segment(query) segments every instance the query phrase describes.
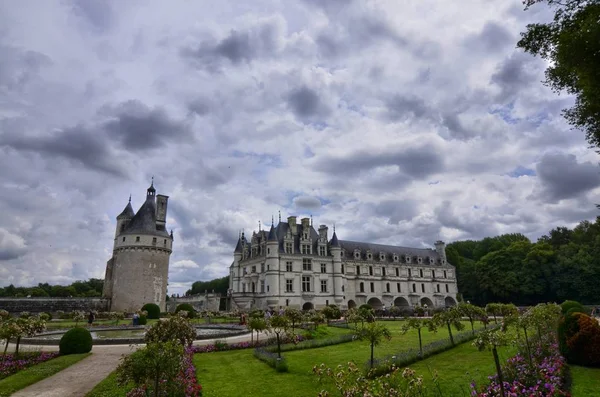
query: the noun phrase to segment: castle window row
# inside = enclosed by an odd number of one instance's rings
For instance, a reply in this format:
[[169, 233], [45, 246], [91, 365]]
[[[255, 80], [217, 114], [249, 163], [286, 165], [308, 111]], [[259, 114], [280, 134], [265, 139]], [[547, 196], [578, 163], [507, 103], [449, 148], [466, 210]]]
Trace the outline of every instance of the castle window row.
[[[152, 245], [155, 246], [157, 245], [157, 238], [155, 237], [153, 237], [152, 241]], [[136, 235], [135, 242], [141, 242], [141, 237]], [[163, 247], [167, 247], [167, 239], [164, 239], [163, 242]], [[126, 242], [126, 236], [122, 237], [122, 242]]]
[[[432, 265], [437, 264], [444, 264], [446, 263], [444, 259], [440, 259], [436, 260], [433, 256], [428, 256], [425, 258], [419, 256], [415, 256], [394, 254], [389, 255], [385, 253], [381, 252], [377, 256], [380, 262], [392, 261], [399, 263], [404, 263], [411, 264], [409, 263], [424, 264], [426, 263]], [[357, 249], [352, 252], [351, 258], [358, 260], [362, 260], [364, 259], [369, 261], [373, 260], [374, 256], [371, 252], [364, 253]], [[346, 254], [344, 250], [342, 250], [341, 257], [346, 257]]]

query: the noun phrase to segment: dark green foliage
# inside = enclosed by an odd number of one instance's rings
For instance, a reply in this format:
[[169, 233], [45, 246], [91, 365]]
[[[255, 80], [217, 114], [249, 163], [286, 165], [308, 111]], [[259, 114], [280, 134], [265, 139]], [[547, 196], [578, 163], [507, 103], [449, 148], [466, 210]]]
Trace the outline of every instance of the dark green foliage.
[[48, 312], [45, 312], [45, 313], [48, 317], [47, 321], [51, 321], [53, 318], [52, 314]]
[[573, 108], [563, 110], [563, 115], [572, 126], [585, 132], [587, 141], [595, 147], [600, 146], [600, 74], [599, 70], [600, 58], [600, 3], [596, 0], [525, 0], [525, 10], [538, 3], [546, 3], [555, 10], [554, 20], [549, 23], [541, 23], [529, 24], [516, 46], [547, 61], [548, 66], [545, 72], [545, 84], [558, 93], [565, 92], [576, 96]]
[[184, 303], [177, 305], [175, 313], [177, 313], [181, 311], [187, 311], [188, 313], [187, 317], [191, 319], [194, 318], [196, 313], [195, 310], [192, 305], [185, 303]]
[[532, 305], [542, 302], [560, 302], [566, 299], [573, 299], [585, 304], [597, 304], [597, 282], [600, 278], [600, 217], [595, 222], [583, 221], [573, 229], [558, 226], [533, 244], [520, 234], [508, 234], [476, 241], [470, 240], [451, 243], [447, 248], [448, 261], [456, 267], [458, 288], [465, 300], [482, 307], [491, 302], [512, 303], [519, 305]]
[[160, 315], [160, 307], [157, 305], [153, 303], [147, 303], [140, 309], [143, 311], [147, 311], [148, 315], [147, 316], [148, 319], [159, 319]]
[[77, 281], [69, 286], [51, 285], [47, 283], [40, 283], [34, 287], [16, 287], [12, 284], [6, 287], [0, 289], [0, 297], [25, 297], [29, 295], [33, 297], [96, 297], [102, 295], [103, 285], [103, 280], [93, 278], [86, 281]]
[[566, 300], [560, 305], [561, 307], [562, 313], [565, 315], [570, 314], [576, 312], [586, 313], [586, 309], [579, 302], [571, 300]]
[[229, 276], [225, 276], [225, 277], [208, 281], [197, 281], [192, 284], [192, 288], [186, 292], [186, 295], [192, 295], [199, 294], [207, 292], [211, 293], [213, 292], [224, 295], [226, 294], [229, 287]]
[[139, 325], [146, 325], [147, 323], [147, 316], [141, 315], [140, 313], [139, 320]]
[[567, 360], [571, 364], [587, 366], [600, 366], [600, 326], [596, 320], [583, 313], [576, 313], [565, 315], [559, 323], [558, 331], [559, 345], [561, 353]]
[[76, 354], [89, 353], [92, 348], [92, 337], [89, 331], [85, 328], [79, 327], [75, 327], [66, 332], [61, 338], [59, 346], [59, 351], [61, 355]]

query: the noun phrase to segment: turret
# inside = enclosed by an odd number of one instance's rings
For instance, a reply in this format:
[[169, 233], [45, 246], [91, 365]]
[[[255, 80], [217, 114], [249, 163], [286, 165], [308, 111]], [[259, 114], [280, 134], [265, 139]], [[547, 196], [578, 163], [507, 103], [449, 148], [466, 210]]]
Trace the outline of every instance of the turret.
[[131, 195], [128, 203], [124, 209], [117, 217], [117, 222], [115, 234], [115, 240], [121, 232], [123, 232], [129, 222], [134, 216], [135, 214], [131, 205]]
[[275, 227], [271, 225], [266, 244], [266, 257], [265, 264], [268, 270], [265, 280], [267, 286], [269, 286], [269, 295], [279, 296], [279, 242], [277, 236]]
[[342, 288], [344, 277], [341, 270], [342, 266], [341, 255], [341, 246], [339, 242], [334, 228], [333, 235], [330, 244], [330, 250], [333, 257], [333, 261], [334, 275], [333, 279], [334, 295], [334, 299], [337, 305], [342, 304], [344, 293]]
[[446, 244], [442, 241], [439, 240], [435, 242], [435, 247], [436, 251], [438, 254], [443, 265], [444, 264], [447, 262], [446, 256], [446, 252], [445, 250]]

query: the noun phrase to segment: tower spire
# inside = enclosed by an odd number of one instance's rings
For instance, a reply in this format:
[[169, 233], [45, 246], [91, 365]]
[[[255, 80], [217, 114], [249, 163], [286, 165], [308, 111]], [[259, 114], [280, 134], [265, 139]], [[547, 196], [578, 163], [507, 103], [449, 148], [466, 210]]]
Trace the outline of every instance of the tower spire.
[[274, 225], [274, 217], [272, 214], [272, 225]]
[[279, 215], [279, 223], [281, 223], [281, 211], [280, 210], [278, 211]]
[[131, 203], [131, 197], [132, 197], [130, 193], [129, 198], [129, 203]]
[[261, 230], [261, 221], [260, 220], [258, 221], [259, 227], [259, 233]]
[[312, 228], [313, 224], [313, 218], [311, 213], [310, 218], [310, 223], [311, 221], [310, 225]]

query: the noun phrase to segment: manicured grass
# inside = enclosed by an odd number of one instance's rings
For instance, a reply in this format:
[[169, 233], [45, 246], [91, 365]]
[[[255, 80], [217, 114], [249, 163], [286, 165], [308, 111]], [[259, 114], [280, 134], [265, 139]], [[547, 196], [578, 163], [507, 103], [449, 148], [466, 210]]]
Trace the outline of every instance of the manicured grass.
[[0, 380], [0, 397], [8, 396], [15, 392], [57, 373], [90, 355], [92, 353], [88, 353], [84, 354], [61, 356], [53, 359], [33, 366], [20, 371], [12, 375]]
[[600, 394], [600, 368], [591, 368], [571, 365], [570, 368], [572, 379], [572, 397], [583, 397], [592, 396]]
[[[470, 383], [474, 380], [478, 386], [484, 385], [488, 381], [487, 377], [495, 374], [495, 366], [491, 351], [478, 351], [470, 341], [447, 351], [413, 364], [408, 367], [416, 371], [418, 375], [423, 376], [427, 396], [437, 396], [436, 386], [432, 380], [433, 375], [436, 371], [438, 375], [438, 383], [443, 396], [470, 396]], [[515, 346], [499, 349], [500, 362], [503, 363], [517, 352]]]
[[108, 377], [94, 387], [85, 397], [125, 397], [128, 391], [132, 389], [134, 385], [126, 386], [119, 386], [117, 383], [117, 379], [116, 372], [112, 372]]
[[[336, 395], [331, 385], [318, 384], [317, 378], [312, 372], [313, 366], [323, 363], [333, 368], [338, 365], [353, 361], [362, 368], [371, 354], [368, 342], [352, 342], [314, 349], [288, 352], [284, 353], [289, 367], [289, 373], [278, 373], [266, 364], [254, 358], [251, 349], [247, 350], [198, 354], [194, 357], [198, 378], [203, 387], [204, 397], [249, 396], [316, 396], [320, 390], [325, 389]], [[392, 340], [384, 342], [375, 349], [376, 356], [382, 356], [410, 348], [418, 348], [418, 334], [413, 329], [403, 336], [400, 331], [403, 322], [385, 322], [384, 324], [392, 331]], [[423, 344], [449, 337], [443, 329], [435, 334], [422, 329]], [[475, 348], [467, 344], [473, 352], [478, 353]], [[494, 366], [490, 352], [489, 363]], [[446, 352], [451, 354], [455, 349]], [[233, 379], [231, 374], [236, 374]]]

